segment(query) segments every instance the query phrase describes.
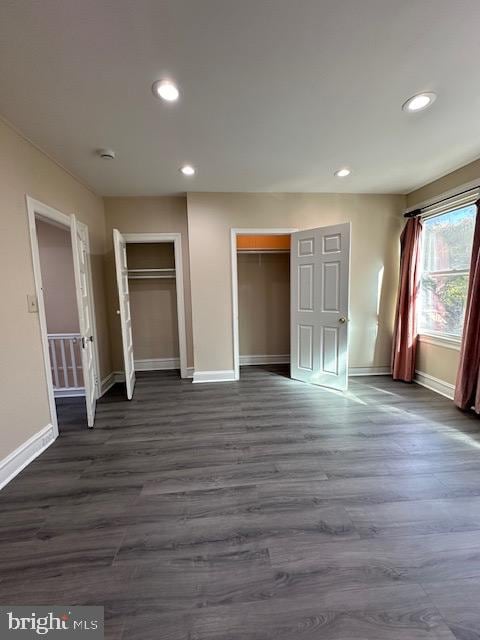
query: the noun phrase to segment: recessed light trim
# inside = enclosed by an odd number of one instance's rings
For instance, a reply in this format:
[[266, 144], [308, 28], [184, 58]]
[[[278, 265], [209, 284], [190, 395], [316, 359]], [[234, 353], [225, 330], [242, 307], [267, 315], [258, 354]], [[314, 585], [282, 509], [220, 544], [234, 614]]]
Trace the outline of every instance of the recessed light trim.
[[351, 174], [351, 170], [345, 167], [334, 172], [335, 177], [339, 177], [341, 178], [349, 176]]
[[413, 96], [406, 101], [402, 106], [403, 110], [408, 113], [413, 113], [425, 110], [426, 109], [431, 106], [436, 99], [436, 94], [432, 92], [423, 92]]
[[180, 168], [180, 172], [185, 176], [191, 177], [191, 176], [195, 175], [195, 169], [192, 165], [186, 164], [188, 165], [184, 165]]
[[168, 102], [175, 102], [179, 97], [179, 91], [176, 85], [172, 81], [168, 80], [160, 80], [155, 82], [152, 86], [152, 91], [156, 97], [158, 97]]

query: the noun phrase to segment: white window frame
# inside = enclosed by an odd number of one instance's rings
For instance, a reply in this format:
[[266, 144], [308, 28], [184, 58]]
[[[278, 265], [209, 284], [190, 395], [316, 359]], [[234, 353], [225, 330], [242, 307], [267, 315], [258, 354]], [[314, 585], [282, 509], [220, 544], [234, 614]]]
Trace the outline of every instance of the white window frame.
[[[480, 190], [477, 188], [466, 194], [455, 196], [455, 194], [444, 197], [439, 203], [429, 206], [425, 203], [422, 209], [421, 217], [422, 221], [450, 213], [454, 211], [474, 204], [480, 198]], [[424, 330], [418, 333], [418, 338], [421, 343], [429, 344], [459, 351], [461, 346], [461, 336], [433, 331]], [[462, 270], [451, 270], [429, 271], [434, 275], [470, 275], [470, 269], [464, 269]], [[477, 180], [474, 184], [478, 184]]]

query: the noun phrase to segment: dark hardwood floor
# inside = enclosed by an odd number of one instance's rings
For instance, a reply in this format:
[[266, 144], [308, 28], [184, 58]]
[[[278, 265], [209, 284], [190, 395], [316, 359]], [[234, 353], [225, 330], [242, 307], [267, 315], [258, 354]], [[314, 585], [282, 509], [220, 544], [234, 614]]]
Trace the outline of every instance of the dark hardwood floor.
[[312, 640], [471, 640], [480, 638], [480, 421], [456, 410], [451, 402], [421, 387], [396, 383], [387, 377], [353, 378], [348, 395], [342, 395], [288, 380], [279, 368], [243, 368], [241, 382], [194, 386], [171, 373], [139, 374], [133, 402], [124, 401], [121, 388], [115, 388], [98, 404], [96, 429], [85, 431], [72, 419], [57, 441], [0, 493], [0, 604], [103, 604], [106, 616], [106, 637], [113, 640]]

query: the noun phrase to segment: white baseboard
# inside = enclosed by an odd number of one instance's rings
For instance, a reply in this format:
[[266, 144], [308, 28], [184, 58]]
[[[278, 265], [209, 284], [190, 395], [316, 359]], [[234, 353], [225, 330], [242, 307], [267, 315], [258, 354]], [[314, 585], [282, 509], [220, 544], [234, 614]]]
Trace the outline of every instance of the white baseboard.
[[240, 355], [239, 360], [240, 366], [251, 365], [280, 364], [285, 364], [290, 362], [290, 354], [285, 354], [283, 355]]
[[391, 367], [386, 367], [371, 366], [367, 367], [349, 367], [349, 377], [360, 376], [388, 375], [392, 374], [391, 373]]
[[85, 396], [85, 391], [84, 387], [74, 387], [70, 388], [66, 388], [54, 389], [54, 397], [57, 398], [74, 397], [78, 397]]
[[135, 370], [139, 371], [172, 370], [176, 369], [180, 369], [180, 362], [179, 358], [160, 358], [156, 359], [139, 359], [134, 361]]
[[16, 449], [0, 461], [0, 490], [4, 487], [30, 463], [52, 444], [55, 439], [54, 430], [52, 425], [48, 424]]
[[416, 370], [414, 380], [416, 383], [452, 400], [454, 399], [455, 386], [428, 374], [427, 373]]
[[[111, 385], [109, 386], [111, 386], [116, 383], [121, 383], [125, 381], [125, 375], [123, 371], [116, 371], [111, 374], [113, 377], [113, 381]], [[186, 378], [191, 380], [194, 376], [194, 368], [192, 367], [188, 367], [187, 369], [187, 373]], [[174, 367], [174, 369], [179, 369], [179, 367]], [[143, 369], [146, 370], [148, 369]]]
[[195, 371], [193, 375], [193, 383], [201, 383], [222, 382], [226, 382], [235, 381], [235, 374], [233, 370], [216, 370], [212, 371]]
[[101, 380], [101, 393], [100, 397], [101, 397], [114, 385], [116, 381], [115, 376], [115, 372], [111, 372], [111, 373]]

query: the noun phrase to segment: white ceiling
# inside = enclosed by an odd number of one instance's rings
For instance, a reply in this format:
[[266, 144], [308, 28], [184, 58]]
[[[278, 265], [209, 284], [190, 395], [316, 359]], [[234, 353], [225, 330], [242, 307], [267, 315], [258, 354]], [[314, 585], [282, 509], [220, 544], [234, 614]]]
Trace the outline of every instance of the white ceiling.
[[[0, 113], [35, 143], [102, 195], [149, 195], [190, 191], [294, 191], [407, 192], [480, 156], [479, 23], [479, 0], [0, 0]], [[152, 97], [151, 83], [167, 75], [177, 81], [182, 100], [170, 106]], [[431, 110], [410, 116], [401, 111], [402, 102], [413, 94], [427, 90], [439, 93]], [[97, 147], [112, 147], [118, 155], [114, 162], [100, 160], [93, 154]], [[185, 161], [197, 166], [197, 176], [188, 180], [177, 171]], [[333, 178], [333, 171], [343, 165], [351, 166], [353, 173], [348, 179]]]

